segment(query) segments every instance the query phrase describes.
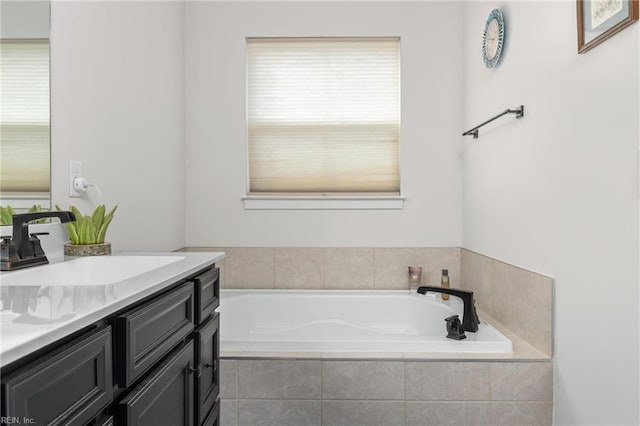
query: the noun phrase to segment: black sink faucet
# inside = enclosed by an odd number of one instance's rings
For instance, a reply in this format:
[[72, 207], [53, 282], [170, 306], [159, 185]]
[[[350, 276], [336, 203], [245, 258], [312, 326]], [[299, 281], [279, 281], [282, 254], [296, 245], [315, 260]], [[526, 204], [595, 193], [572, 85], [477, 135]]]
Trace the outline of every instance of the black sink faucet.
[[443, 293], [455, 296], [461, 298], [463, 302], [463, 312], [462, 327], [464, 331], [473, 332], [477, 332], [479, 321], [475, 306], [474, 292], [456, 288], [447, 288], [432, 286], [422, 286], [417, 289], [417, 293], [424, 294], [431, 292]]
[[19, 214], [13, 215], [13, 232], [11, 240], [7, 242], [3, 241], [1, 266], [1, 270], [11, 270], [48, 263], [48, 260], [43, 252], [36, 234], [30, 236], [29, 229], [29, 222], [37, 219], [58, 217], [62, 223], [76, 221], [75, 215], [71, 212], [67, 211], [53, 211], [51, 212], [38, 212]]

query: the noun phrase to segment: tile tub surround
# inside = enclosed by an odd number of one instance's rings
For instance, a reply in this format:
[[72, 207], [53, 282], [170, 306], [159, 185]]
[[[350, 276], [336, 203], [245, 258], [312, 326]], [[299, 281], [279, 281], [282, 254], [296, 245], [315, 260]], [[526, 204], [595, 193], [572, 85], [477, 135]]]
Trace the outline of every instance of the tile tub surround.
[[441, 269], [448, 269], [451, 280], [451, 287], [460, 287], [475, 291], [478, 310], [492, 321], [488, 321], [513, 340], [513, 335], [526, 342], [546, 357], [551, 357], [552, 351], [553, 279], [462, 248], [253, 248], [189, 247], [182, 251], [226, 251], [226, 257], [219, 265], [221, 269], [221, 284], [223, 288], [300, 289], [324, 289], [367, 290], [376, 289], [395, 290], [408, 288], [408, 266], [423, 266], [422, 284], [440, 285]]
[[371, 290], [375, 289], [394, 290], [408, 289], [408, 266], [423, 266], [422, 285], [439, 285], [442, 269], [448, 269], [452, 287], [460, 286], [460, 249], [456, 247], [452, 248], [300, 248], [293, 247], [281, 248], [238, 248], [188, 247], [182, 251], [224, 251], [227, 255], [221, 267], [222, 288], [315, 289]]
[[480, 310], [546, 355], [550, 357], [552, 352], [553, 279], [544, 275], [523, 269], [471, 251], [461, 248], [461, 275], [462, 287], [474, 291], [478, 309]]
[[270, 360], [222, 359], [221, 367], [222, 426], [279, 425], [365, 425], [369, 426], [416, 425], [550, 425], [552, 421], [552, 365], [550, 361], [530, 362], [408, 361]]

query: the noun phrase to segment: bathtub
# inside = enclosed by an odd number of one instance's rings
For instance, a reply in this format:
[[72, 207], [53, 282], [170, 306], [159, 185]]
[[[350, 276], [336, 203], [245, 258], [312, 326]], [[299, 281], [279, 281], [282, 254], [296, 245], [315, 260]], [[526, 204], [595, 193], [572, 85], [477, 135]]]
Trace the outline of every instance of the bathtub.
[[480, 318], [479, 330], [475, 333], [466, 332], [467, 338], [459, 341], [446, 338], [446, 325], [444, 318], [457, 313], [462, 320], [462, 300], [452, 296], [449, 301], [442, 301], [440, 295], [430, 293], [426, 295], [405, 291], [373, 291], [275, 290], [245, 290], [223, 289], [221, 295], [220, 348], [222, 352], [384, 352], [457, 353], [512, 353], [512, 342], [497, 330]]

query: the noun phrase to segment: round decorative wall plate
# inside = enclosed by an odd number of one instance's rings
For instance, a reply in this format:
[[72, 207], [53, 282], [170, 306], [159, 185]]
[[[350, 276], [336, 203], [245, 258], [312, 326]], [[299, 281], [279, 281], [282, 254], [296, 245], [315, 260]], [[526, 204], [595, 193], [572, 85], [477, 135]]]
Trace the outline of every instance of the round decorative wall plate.
[[491, 11], [487, 19], [483, 35], [482, 50], [484, 62], [487, 68], [493, 68], [499, 63], [504, 44], [505, 32], [505, 27], [504, 18], [501, 10], [496, 8]]

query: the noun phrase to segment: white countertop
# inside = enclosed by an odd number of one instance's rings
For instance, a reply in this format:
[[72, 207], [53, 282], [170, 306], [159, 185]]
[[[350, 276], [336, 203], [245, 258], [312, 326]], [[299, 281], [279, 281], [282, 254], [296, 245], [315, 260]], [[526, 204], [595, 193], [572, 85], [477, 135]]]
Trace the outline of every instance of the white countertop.
[[55, 285], [23, 285], [15, 286], [2, 284], [2, 277], [13, 272], [3, 272], [0, 276], [0, 365], [4, 366], [24, 356], [104, 318], [216, 262], [224, 258], [224, 253], [218, 252], [147, 252], [143, 253], [117, 253], [118, 256], [134, 255], [155, 256], [178, 256], [180, 260], [125, 280], [111, 284], [101, 285], [77, 285], [73, 286]]

